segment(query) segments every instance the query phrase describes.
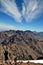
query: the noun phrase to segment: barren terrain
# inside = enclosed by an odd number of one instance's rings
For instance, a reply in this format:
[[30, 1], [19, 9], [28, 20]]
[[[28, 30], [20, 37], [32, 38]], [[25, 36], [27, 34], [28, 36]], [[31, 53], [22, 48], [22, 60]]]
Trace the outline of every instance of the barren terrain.
[[28, 62], [27, 63], [21, 62], [10, 62], [6, 61], [8, 62], [0, 62], [0, 65], [43, 65], [43, 64], [36, 63], [32, 63]]
[[8, 31], [0, 32], [0, 60], [33, 60], [37, 59], [35, 60], [42, 59], [43, 59], [43, 34], [40, 33], [42, 32], [35, 34], [37, 33], [35, 33], [31, 31], [18, 31], [20, 30], [17, 31], [12, 30]]

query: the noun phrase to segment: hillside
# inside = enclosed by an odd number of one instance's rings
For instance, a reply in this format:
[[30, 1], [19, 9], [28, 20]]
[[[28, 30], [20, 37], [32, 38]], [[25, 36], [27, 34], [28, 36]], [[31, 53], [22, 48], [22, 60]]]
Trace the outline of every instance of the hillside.
[[22, 31], [16, 30], [18, 31], [11, 30], [10, 31], [6, 31], [0, 32], [0, 60], [16, 60], [14, 59], [19, 60], [32, 60], [39, 59], [43, 59], [43, 34], [38, 34], [37, 32], [37, 34], [31, 31]]
[[38, 63], [34, 63], [28, 62], [27, 63], [21, 62], [2, 62], [4, 63], [0, 63], [2, 65], [43, 65], [43, 64]]

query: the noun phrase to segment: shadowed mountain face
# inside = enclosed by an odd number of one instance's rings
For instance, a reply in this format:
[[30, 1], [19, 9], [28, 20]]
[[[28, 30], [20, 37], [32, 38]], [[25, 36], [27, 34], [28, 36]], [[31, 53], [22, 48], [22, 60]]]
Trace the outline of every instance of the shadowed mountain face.
[[[39, 60], [39, 59], [43, 59], [43, 34], [41, 34], [41, 32], [40, 33], [37, 33], [37, 34], [31, 31], [19, 31], [19, 30], [18, 31], [12, 31], [11, 29], [10, 31], [4, 31], [4, 32], [0, 32], [0, 59], [6, 59], [6, 55], [7, 55], [7, 59], [11, 60], [12, 59], [15, 60], [16, 58], [17, 60], [34, 60], [34, 59], [38, 59]], [[7, 55], [8, 54], [8, 55]]]

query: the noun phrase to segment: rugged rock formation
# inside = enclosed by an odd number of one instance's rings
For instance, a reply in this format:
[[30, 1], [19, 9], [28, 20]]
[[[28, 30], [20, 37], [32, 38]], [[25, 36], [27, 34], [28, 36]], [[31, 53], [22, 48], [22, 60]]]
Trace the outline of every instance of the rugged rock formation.
[[43, 35], [35, 34], [34, 32], [28, 31], [13, 31], [9, 30], [11, 31], [0, 32], [0, 60], [16, 60], [14, 59], [19, 60], [30, 60], [39, 59], [43, 59]]
[[8, 62], [0, 62], [0, 65], [43, 65], [43, 64], [36, 63], [26, 62], [28, 63], [20, 62], [10, 62], [6, 61]]

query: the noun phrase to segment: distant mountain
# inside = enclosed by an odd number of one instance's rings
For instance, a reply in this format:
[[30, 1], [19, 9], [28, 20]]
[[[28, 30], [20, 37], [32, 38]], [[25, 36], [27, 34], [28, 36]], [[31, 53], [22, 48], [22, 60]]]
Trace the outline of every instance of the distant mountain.
[[37, 34], [43, 36], [43, 32], [40, 32]]
[[38, 35], [43, 36], [43, 32], [39, 32], [33, 31], [33, 33]]
[[[27, 30], [28, 31], [24, 31], [16, 30], [18, 31], [13, 30], [7, 31], [0, 32], [0, 48], [1, 50], [0, 56], [1, 54], [2, 53], [2, 57], [5, 51], [6, 50], [8, 52], [9, 56], [8, 60], [9, 58], [12, 59], [12, 58], [16, 57], [16, 59], [23, 60], [28, 60], [39, 59], [43, 59], [43, 35], [42, 37], [43, 33], [43, 32], [40, 32], [36, 34], [37, 33]], [[2, 51], [3, 49], [4, 51], [2, 52]], [[15, 57], [13, 57], [13, 56], [14, 56]]]

